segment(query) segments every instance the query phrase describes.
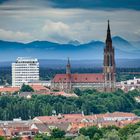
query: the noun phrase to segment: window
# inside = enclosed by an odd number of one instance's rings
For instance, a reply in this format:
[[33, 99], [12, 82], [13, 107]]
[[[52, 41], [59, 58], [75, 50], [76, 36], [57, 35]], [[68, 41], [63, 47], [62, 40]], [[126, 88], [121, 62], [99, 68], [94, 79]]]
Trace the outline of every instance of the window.
[[107, 80], [109, 80], [109, 76], [110, 77], [108, 72], [107, 75]]

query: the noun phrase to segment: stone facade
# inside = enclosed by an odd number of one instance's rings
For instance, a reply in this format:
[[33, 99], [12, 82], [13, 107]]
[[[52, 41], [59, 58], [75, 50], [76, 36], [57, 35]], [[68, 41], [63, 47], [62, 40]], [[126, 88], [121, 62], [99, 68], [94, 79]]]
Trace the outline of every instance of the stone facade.
[[107, 36], [106, 41], [106, 47], [104, 49], [104, 69], [103, 71], [105, 80], [104, 87], [104, 91], [110, 92], [115, 91], [115, 80], [116, 82], [115, 75], [115, 64], [114, 53], [114, 49], [112, 45], [112, 42], [110, 29], [109, 20], [108, 22]]

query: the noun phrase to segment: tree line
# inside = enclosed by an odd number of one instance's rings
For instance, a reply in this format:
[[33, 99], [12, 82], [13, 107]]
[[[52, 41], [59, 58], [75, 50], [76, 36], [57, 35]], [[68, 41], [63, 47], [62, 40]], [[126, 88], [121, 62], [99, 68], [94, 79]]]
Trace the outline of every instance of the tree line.
[[[50, 80], [58, 73], [65, 73], [66, 70], [63, 68], [54, 68], [40, 67], [40, 80]], [[137, 74], [131, 75], [126, 73], [126, 74], [120, 72], [140, 72], [140, 68], [117, 68], [116, 73], [117, 73], [116, 76], [117, 81], [127, 80], [129, 79], [133, 79], [134, 76], [140, 78], [140, 75], [135, 75]], [[7, 83], [11, 85], [12, 82], [11, 67], [0, 67], [0, 85], [5, 85]], [[102, 68], [73, 68], [72, 71], [72, 73], [102, 73]]]
[[51, 115], [54, 111], [55, 109], [56, 114], [62, 113], [63, 114], [74, 113], [78, 113], [85, 112], [83, 113], [87, 115], [90, 114], [94, 114], [110, 112], [118, 111], [125, 112], [133, 112], [137, 114], [138, 115], [140, 115], [140, 103], [137, 103], [134, 97], [140, 95], [140, 92], [135, 90], [127, 93], [127, 94], [122, 92], [124, 91], [119, 90], [113, 93], [102, 93], [98, 92], [95, 90], [89, 90], [91, 89], [86, 90], [82, 90], [76, 89], [75, 92], [79, 97], [66, 97], [62, 96], [44, 95], [33, 95], [31, 99], [29, 99], [22, 97], [17, 96], [19, 95], [9, 96], [0, 96], [0, 120], [12, 120], [13, 118], [17, 118], [21, 117], [24, 121], [25, 120], [36, 117], [36, 116]]

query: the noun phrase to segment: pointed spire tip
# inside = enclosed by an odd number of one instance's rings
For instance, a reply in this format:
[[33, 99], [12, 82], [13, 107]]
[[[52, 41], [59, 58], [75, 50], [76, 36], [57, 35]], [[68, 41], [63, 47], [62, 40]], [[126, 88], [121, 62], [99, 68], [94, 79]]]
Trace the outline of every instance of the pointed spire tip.
[[70, 60], [68, 56], [68, 64], [70, 64]]
[[111, 33], [110, 28], [109, 19], [108, 22], [107, 33], [106, 42], [109, 41], [111, 42], [112, 41], [111, 37]]

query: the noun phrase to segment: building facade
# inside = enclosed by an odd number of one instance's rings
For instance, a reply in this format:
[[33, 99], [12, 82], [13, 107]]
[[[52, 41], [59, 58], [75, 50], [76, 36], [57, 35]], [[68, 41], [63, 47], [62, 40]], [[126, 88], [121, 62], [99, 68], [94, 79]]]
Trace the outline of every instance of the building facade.
[[70, 73], [70, 70], [68, 70], [70, 67], [70, 63], [68, 59], [68, 63], [66, 67], [66, 74], [56, 74], [53, 80], [52, 81], [51, 88], [56, 90], [65, 91], [67, 93], [69, 93], [74, 90], [73, 89], [77, 88], [82, 89], [88, 89], [86, 88], [94, 89], [98, 89], [99, 91], [103, 91], [104, 87], [104, 75], [103, 73], [93, 74], [87, 73], [81, 74], [75, 73], [77, 74], [67, 73], [69, 71]]
[[77, 88], [84, 89], [88, 88], [93, 89], [98, 89], [96, 90], [101, 91], [110, 92], [115, 91], [116, 87], [114, 86], [116, 85], [115, 80], [116, 82], [115, 73], [115, 66], [114, 49], [112, 45], [111, 33], [110, 28], [109, 22], [108, 20], [107, 34], [104, 51], [104, 54], [103, 73], [93, 74], [88, 73], [82, 74], [72, 74], [71, 71], [71, 67], [69, 58], [66, 67], [66, 74], [56, 74], [53, 80], [52, 81], [52, 89], [56, 89], [67, 92], [68, 93], [74, 89]]
[[39, 63], [37, 59], [36, 58], [32, 58], [18, 57], [16, 61], [17, 62], [12, 63], [12, 86], [15, 87], [19, 87], [23, 85], [23, 83], [27, 84], [29, 82], [34, 81], [38, 81], [39, 79]]
[[107, 35], [106, 40], [106, 45], [104, 49], [104, 67], [103, 71], [104, 75], [104, 91], [109, 92], [115, 91], [115, 84], [116, 86], [115, 81], [116, 81], [115, 74], [115, 62], [114, 53], [114, 49], [112, 45], [111, 33], [110, 29], [109, 20], [108, 23]]

